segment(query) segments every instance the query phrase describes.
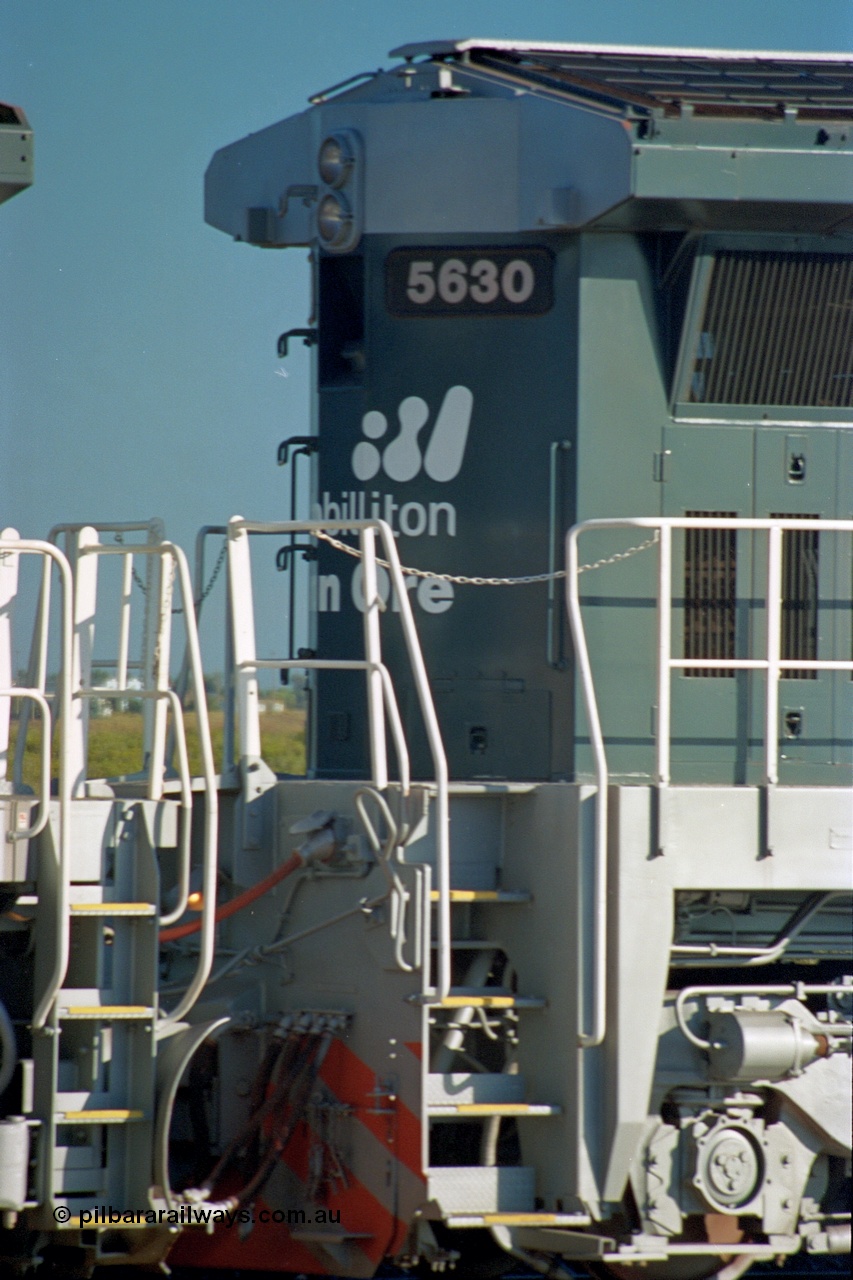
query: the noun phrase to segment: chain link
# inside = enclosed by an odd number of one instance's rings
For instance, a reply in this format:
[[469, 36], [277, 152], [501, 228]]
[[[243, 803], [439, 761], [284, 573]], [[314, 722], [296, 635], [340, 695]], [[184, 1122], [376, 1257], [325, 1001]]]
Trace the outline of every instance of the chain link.
[[[216, 582], [225, 561], [227, 550], [227, 537], [223, 543], [207, 584], [194, 602], [194, 606], [197, 610], [208, 598]], [[132, 567], [132, 578], [144, 596], [148, 595], [148, 590], [134, 564]], [[124, 538], [120, 532], [116, 532], [114, 536], [116, 544], [124, 545]], [[184, 607], [172, 607], [172, 615], [180, 615], [184, 613]]]
[[[411, 567], [401, 566], [403, 574], [420, 578], [447, 582], [458, 585], [493, 586], [523, 585], [562, 579], [568, 575], [566, 569], [553, 572], [519, 577], [490, 578], [436, 573]], [[656, 530], [652, 537], [626, 550], [578, 567], [579, 574], [622, 561], [655, 545], [659, 539], [659, 534]], [[314, 536], [357, 560], [362, 558], [361, 550], [343, 542], [322, 531], [316, 531]], [[389, 562], [378, 557], [375, 563], [387, 569], [391, 567]]]

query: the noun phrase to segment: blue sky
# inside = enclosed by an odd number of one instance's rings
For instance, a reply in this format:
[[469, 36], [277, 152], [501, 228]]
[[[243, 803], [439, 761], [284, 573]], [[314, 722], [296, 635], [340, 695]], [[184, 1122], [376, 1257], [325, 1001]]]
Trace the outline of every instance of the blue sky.
[[236, 513], [272, 520], [286, 515], [285, 475], [274, 466], [277, 441], [308, 429], [308, 354], [298, 345], [283, 379], [274, 349], [278, 332], [306, 322], [308, 294], [304, 251], [270, 252], [235, 244], [202, 222], [202, 178], [216, 148], [304, 108], [309, 94], [361, 71], [389, 64], [388, 50], [410, 40], [467, 36], [755, 48], [843, 50], [853, 48], [853, 5], [847, 0], [602, 0], [595, 4], [558, 0], [438, 0], [417, 4], [396, 0], [157, 0], [3, 0], [0, 52], [0, 99], [22, 105], [35, 130], [36, 183], [0, 208], [0, 280], [4, 309], [4, 339], [0, 347], [0, 526], [11, 524], [28, 536], [41, 536], [57, 520], [165, 518], [169, 534], [189, 550], [197, 527]]

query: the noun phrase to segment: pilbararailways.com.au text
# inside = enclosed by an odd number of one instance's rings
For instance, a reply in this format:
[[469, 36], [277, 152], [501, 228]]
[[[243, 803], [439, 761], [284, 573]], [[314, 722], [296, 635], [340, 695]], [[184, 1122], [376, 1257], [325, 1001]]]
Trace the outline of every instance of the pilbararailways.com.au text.
[[[163, 1208], [140, 1210], [116, 1210], [109, 1206], [97, 1206], [89, 1210], [81, 1210], [79, 1214], [79, 1227], [131, 1225], [210, 1226], [227, 1226], [256, 1224], [313, 1225], [341, 1224], [341, 1210], [317, 1210], [313, 1215], [297, 1209], [263, 1209], [246, 1208], [231, 1210], [187, 1204], [171, 1209]], [[59, 1222], [71, 1220], [56, 1216], [64, 1211], [58, 1208], [53, 1214]]]

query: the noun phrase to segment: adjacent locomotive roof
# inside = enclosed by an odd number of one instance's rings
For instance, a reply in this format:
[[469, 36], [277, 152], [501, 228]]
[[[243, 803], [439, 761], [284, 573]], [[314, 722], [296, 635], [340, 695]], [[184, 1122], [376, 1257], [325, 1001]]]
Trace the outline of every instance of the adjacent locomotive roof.
[[423, 56], [436, 60], [454, 60], [495, 73], [603, 103], [676, 115], [687, 105], [698, 115], [755, 114], [782, 115], [786, 107], [798, 109], [798, 115], [818, 119], [825, 115], [853, 117], [853, 58], [843, 53], [764, 52], [517, 42], [469, 39], [403, 45], [390, 54], [411, 60]]

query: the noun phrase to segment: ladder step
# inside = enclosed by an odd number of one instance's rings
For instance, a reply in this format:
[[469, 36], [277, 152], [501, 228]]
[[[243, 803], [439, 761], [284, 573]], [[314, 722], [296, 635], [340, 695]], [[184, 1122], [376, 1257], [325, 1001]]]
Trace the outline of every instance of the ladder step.
[[417, 997], [420, 1002], [430, 1007], [450, 1009], [467, 1007], [493, 1009], [508, 1009], [543, 1008], [546, 1002], [540, 997], [520, 996], [500, 988], [452, 988], [448, 996], [441, 998], [436, 995], [429, 995]]
[[[449, 894], [450, 903], [472, 903], [476, 902], [510, 904], [528, 903], [532, 900], [532, 896], [528, 891], [518, 890], [489, 890], [467, 889], [450, 889]], [[437, 902], [440, 896], [439, 891], [433, 888], [430, 895], [431, 902]]]
[[97, 1020], [101, 1021], [136, 1020], [144, 1020], [154, 1017], [154, 1010], [152, 1006], [132, 1005], [64, 1005], [60, 1004], [58, 1014], [61, 1020]]
[[532, 1167], [472, 1166], [431, 1167], [427, 1172], [428, 1181], [427, 1198], [436, 1200], [444, 1214], [477, 1215], [496, 1213], [533, 1212], [535, 1193], [535, 1172]]
[[429, 1107], [429, 1115], [438, 1118], [455, 1118], [497, 1116], [551, 1116], [561, 1114], [561, 1107], [548, 1104], [517, 1103], [460, 1103], [456, 1104], [438, 1104]]
[[102, 1109], [58, 1110], [55, 1115], [58, 1124], [117, 1124], [143, 1120], [146, 1116], [142, 1110], [123, 1108], [100, 1108]]
[[130, 917], [153, 917], [158, 913], [154, 904], [142, 902], [77, 902], [70, 905], [70, 913], [72, 917], [84, 918], [93, 917], [125, 916]]

